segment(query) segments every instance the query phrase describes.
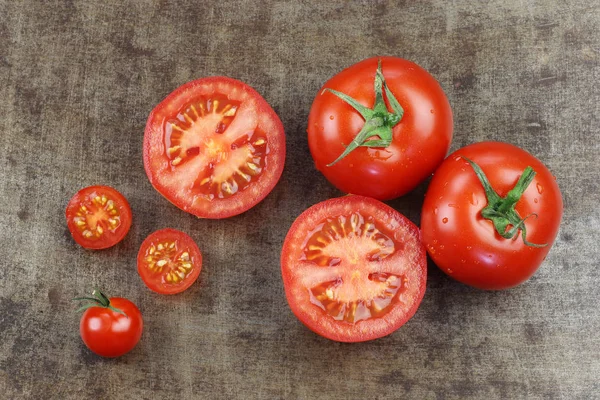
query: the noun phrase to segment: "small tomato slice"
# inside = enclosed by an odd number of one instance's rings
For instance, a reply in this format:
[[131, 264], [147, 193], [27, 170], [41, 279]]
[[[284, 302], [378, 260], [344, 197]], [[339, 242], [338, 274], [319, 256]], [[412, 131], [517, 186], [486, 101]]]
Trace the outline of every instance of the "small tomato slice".
[[183, 232], [168, 228], [151, 233], [143, 242], [138, 253], [137, 262], [138, 272], [144, 283], [152, 290], [161, 294], [175, 294], [184, 291], [196, 281], [202, 268], [202, 255], [198, 247], [192, 238]]
[[91, 186], [82, 189], [75, 194], [68, 203], [66, 210], [66, 216], [68, 228], [75, 241], [84, 248], [93, 249], [102, 249], [110, 247], [116, 244], [124, 238], [130, 229], [132, 216], [129, 204], [124, 196], [116, 190], [108, 186]]
[[375, 339], [394, 332], [414, 315], [425, 293], [426, 281], [426, 252], [421, 242], [418, 228], [404, 216], [390, 207], [374, 199], [360, 196], [347, 196], [322, 202], [308, 209], [297, 218], [288, 232], [283, 246], [281, 258], [282, 274], [287, 300], [294, 314], [311, 330], [329, 339], [344, 342], [357, 342]]
[[239, 214], [251, 208], [269, 194], [280, 178], [285, 161], [285, 137], [282, 123], [274, 111], [256, 91], [244, 83], [227, 77], [209, 77], [190, 82], [176, 89], [151, 112], [145, 130], [143, 157], [146, 172], [151, 183], [164, 197], [183, 210], [203, 218], [224, 218]]

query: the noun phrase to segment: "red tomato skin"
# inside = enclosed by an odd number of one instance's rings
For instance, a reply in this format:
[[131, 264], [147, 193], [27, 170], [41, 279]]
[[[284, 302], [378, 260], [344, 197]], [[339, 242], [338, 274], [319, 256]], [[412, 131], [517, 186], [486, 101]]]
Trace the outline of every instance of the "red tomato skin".
[[[156, 293], [170, 295], [181, 293], [193, 285], [200, 275], [202, 267], [202, 253], [193, 239], [185, 233], [175, 229], [170, 228], [166, 228], [151, 233], [142, 243], [138, 252], [137, 261], [137, 269], [141, 279], [148, 288]], [[185, 280], [176, 285], [168, 285], [158, 282], [148, 273], [144, 264], [145, 253], [148, 248], [154, 241], [177, 240], [181, 242], [183, 246], [187, 248], [194, 265], [194, 269]]]
[[[238, 80], [223, 76], [213, 76], [198, 79], [188, 82], [174, 90], [152, 110], [146, 123], [143, 146], [143, 159], [145, 171], [152, 186], [165, 198], [177, 207], [200, 218], [220, 219], [235, 216], [248, 210], [263, 200], [274, 188], [282, 175], [286, 153], [285, 135], [283, 124], [273, 109], [259, 93], [247, 84]], [[229, 87], [238, 92], [246, 94], [249, 99], [256, 103], [259, 119], [271, 127], [273, 134], [269, 136], [270, 152], [268, 159], [270, 170], [269, 174], [264, 173], [259, 182], [255, 185], [225, 200], [216, 201], [211, 204], [191, 205], [186, 201], [182, 201], [171, 191], [159, 182], [158, 175], [168, 161], [164, 154], [165, 150], [163, 140], [163, 122], [171, 113], [176, 112], [206, 86], [217, 87]]]
[[[367, 196], [382, 200], [392, 199], [406, 194], [428, 177], [443, 160], [449, 150], [453, 129], [453, 118], [449, 102], [439, 83], [424, 69], [410, 61], [394, 57], [374, 57], [362, 61], [342, 71], [325, 83], [316, 96], [310, 111], [308, 123], [308, 135], [309, 147], [317, 169], [335, 186], [343, 192]], [[404, 110], [403, 118], [393, 129], [393, 142], [386, 148], [376, 148], [360, 147], [334, 165], [328, 167], [344, 150], [364, 125], [364, 119], [354, 109], [325, 88], [335, 89], [352, 97], [371, 109], [375, 101], [374, 80], [379, 58], [381, 59], [383, 74], [390, 89]]]
[[135, 304], [125, 298], [115, 297], [109, 299], [112, 306], [123, 311], [127, 316], [121, 314], [104, 307], [92, 307], [86, 310], [83, 314], [80, 321], [80, 334], [83, 341], [89, 349], [98, 355], [108, 358], [112, 358], [121, 356], [132, 350], [140, 340], [143, 329], [143, 321], [141, 313]]
[[[422, 209], [421, 226], [423, 240], [431, 257], [437, 266], [449, 276], [463, 283], [480, 289], [500, 290], [517, 286], [531, 277], [540, 266], [552, 246], [558, 232], [563, 210], [563, 201], [556, 179], [542, 162], [526, 151], [510, 144], [498, 142], [481, 142], [461, 148], [448, 157], [435, 172], [428, 189]], [[485, 192], [472, 167], [462, 157], [469, 158], [481, 167], [496, 192], [503, 197], [512, 189], [527, 166], [531, 166], [536, 172], [535, 177], [514, 208], [522, 218], [532, 213], [538, 214], [527, 219], [527, 241], [538, 244], [548, 243], [545, 247], [538, 248], [525, 245], [520, 234], [514, 239], [504, 239], [495, 231], [492, 222], [481, 217], [481, 209], [487, 205]]]
[[[295, 220], [286, 236], [281, 255], [282, 275], [288, 304], [293, 313], [304, 325], [317, 334], [328, 339], [340, 342], [353, 343], [368, 341], [380, 338], [391, 334], [401, 327], [414, 316], [425, 294], [427, 277], [427, 266], [426, 251], [420, 239], [420, 233], [418, 227], [397, 211], [376, 199], [354, 195], [351, 195], [324, 201], [309, 208]], [[302, 238], [308, 233], [302, 230], [303, 219], [316, 218], [324, 209], [344, 207], [348, 210], [367, 212], [376, 208], [379, 215], [384, 215], [391, 220], [395, 220], [405, 227], [404, 235], [413, 239], [416, 246], [414, 258], [415, 263], [414, 268], [418, 270], [419, 279], [417, 292], [410, 307], [401, 318], [391, 321], [387, 318], [376, 318], [372, 326], [362, 321], [352, 326], [348, 325], [345, 331], [333, 331], [330, 326], [336, 324], [331, 318], [322, 319], [316, 318], [303, 310], [303, 303], [310, 303], [309, 295], [305, 293], [300, 297], [294, 294], [294, 284], [292, 276], [285, 266], [289, 261], [290, 255], [298, 244], [294, 242], [294, 238]]]
[[[74, 240], [81, 246], [87, 249], [96, 250], [106, 249], [115, 245], [121, 241], [127, 234], [131, 226], [132, 218], [132, 214], [130, 206], [126, 198], [117, 190], [109, 186], [100, 185], [96, 185], [83, 188], [76, 193], [70, 200], [65, 211], [65, 215], [67, 220], [67, 226]], [[121, 224], [116, 232], [116, 236], [109, 239], [95, 240], [89, 240], [81, 235], [76, 226], [73, 219], [82, 199], [89, 194], [96, 191], [107, 193], [115, 200], [121, 216]]]

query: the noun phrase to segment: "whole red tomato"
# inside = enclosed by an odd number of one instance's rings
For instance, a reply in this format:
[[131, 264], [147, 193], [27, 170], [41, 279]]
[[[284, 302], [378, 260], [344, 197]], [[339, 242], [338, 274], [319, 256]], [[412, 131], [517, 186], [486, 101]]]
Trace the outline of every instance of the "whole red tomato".
[[448, 157], [436, 171], [430, 184], [423, 204], [421, 224], [422, 237], [430, 256], [440, 269], [458, 281], [482, 289], [503, 289], [513, 287], [525, 281], [535, 273], [550, 250], [558, 231], [563, 209], [561, 193], [554, 177], [543, 163], [529, 153], [511, 144], [496, 142], [483, 142], [470, 145], [460, 149]]
[[143, 321], [141, 313], [134, 303], [124, 298], [116, 297], [109, 298], [99, 291], [94, 289], [93, 297], [81, 297], [74, 300], [86, 300], [90, 302], [81, 308], [85, 310], [80, 321], [80, 335], [88, 348], [95, 353], [103, 357], [117, 357], [125, 354], [132, 350], [141, 338], [143, 327]]
[[383, 200], [396, 198], [409, 192], [430, 175], [443, 160], [448, 151], [452, 136], [453, 122], [450, 105], [440, 85], [428, 72], [413, 62], [394, 57], [375, 57], [360, 62], [342, 71], [329, 80], [319, 91], [310, 110], [308, 125], [308, 138], [310, 150], [316, 166], [332, 184], [344, 192], [363, 195]]

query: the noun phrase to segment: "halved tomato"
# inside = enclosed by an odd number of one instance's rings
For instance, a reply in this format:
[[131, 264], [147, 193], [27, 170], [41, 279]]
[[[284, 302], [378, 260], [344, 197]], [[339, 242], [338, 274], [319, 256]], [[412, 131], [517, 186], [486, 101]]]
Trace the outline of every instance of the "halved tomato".
[[239, 214], [251, 208], [269, 194], [280, 178], [285, 161], [285, 137], [282, 123], [272, 108], [256, 91], [244, 83], [227, 77], [209, 77], [190, 82], [176, 89], [151, 112], [146, 127], [144, 141], [144, 163], [146, 172], [151, 183], [164, 197], [183, 210], [203, 218], [224, 218]]
[[202, 255], [198, 247], [192, 238], [183, 232], [168, 228], [151, 233], [143, 242], [138, 253], [137, 262], [138, 272], [144, 283], [153, 291], [163, 294], [175, 294], [184, 291], [196, 281], [202, 268]]
[[66, 209], [67, 226], [75, 241], [83, 247], [91, 249], [102, 249], [110, 247], [116, 244], [124, 238], [130, 229], [132, 216], [129, 204], [123, 195], [111, 187], [98, 185], [84, 188], [77, 192], [70, 200]]
[[327, 200], [309, 208], [297, 218], [286, 236], [281, 255], [282, 275], [288, 302], [295, 315], [311, 330], [329, 339], [344, 342], [357, 342], [375, 339], [392, 333], [414, 315], [425, 293], [426, 281], [426, 254], [418, 228], [403, 215], [381, 202], [374, 199], [360, 196], [348, 196], [340, 198]]

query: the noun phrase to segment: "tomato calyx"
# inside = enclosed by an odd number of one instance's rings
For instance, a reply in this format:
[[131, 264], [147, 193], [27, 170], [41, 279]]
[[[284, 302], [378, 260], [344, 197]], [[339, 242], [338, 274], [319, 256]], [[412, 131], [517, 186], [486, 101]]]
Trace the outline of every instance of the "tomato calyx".
[[74, 301], [86, 301], [87, 303], [81, 306], [77, 311], [78, 312], [84, 311], [90, 308], [95, 307], [100, 307], [107, 308], [126, 317], [128, 317], [126, 313], [119, 309], [112, 306], [108, 297], [98, 289], [94, 289], [92, 293], [92, 297], [78, 297], [71, 299]]
[[532, 216], [539, 217], [533, 212], [522, 219], [514, 207], [533, 180], [536, 174], [535, 170], [529, 166], [524, 170], [514, 187], [509, 191], [507, 195], [503, 198], [493, 189], [487, 177], [481, 168], [473, 161], [465, 157], [461, 157], [470, 164], [483, 187], [487, 198], [487, 204], [481, 211], [482, 217], [489, 220], [493, 223], [495, 229], [499, 235], [506, 239], [515, 239], [520, 229], [524, 244], [533, 247], [544, 247], [548, 244], [537, 244], [527, 241], [525, 221]]
[[[341, 92], [327, 88], [325, 90], [329, 91], [351, 106], [365, 119], [365, 123], [360, 131], [337, 159], [327, 165], [329, 167], [335, 164], [354, 150], [359, 147], [386, 147], [391, 144], [393, 135], [392, 128], [399, 123], [403, 116], [404, 110], [395, 97], [389, 88], [382, 73], [381, 60], [379, 60], [374, 82], [374, 88], [376, 97], [374, 105], [372, 109], [366, 107], [353, 98]], [[393, 111], [394, 112], [390, 113], [383, 96], [383, 88]], [[378, 139], [371, 139], [374, 137], [378, 137]]]

